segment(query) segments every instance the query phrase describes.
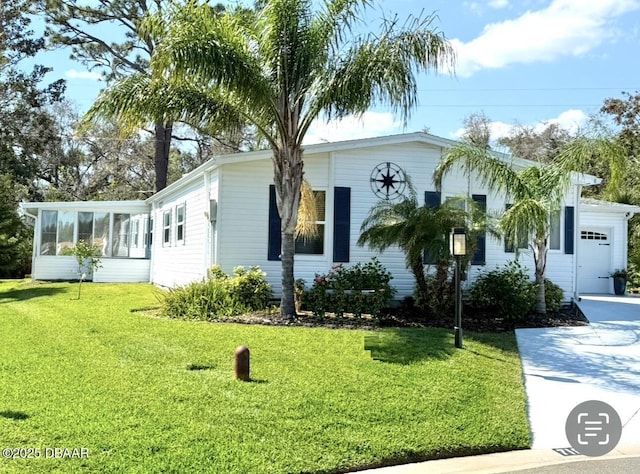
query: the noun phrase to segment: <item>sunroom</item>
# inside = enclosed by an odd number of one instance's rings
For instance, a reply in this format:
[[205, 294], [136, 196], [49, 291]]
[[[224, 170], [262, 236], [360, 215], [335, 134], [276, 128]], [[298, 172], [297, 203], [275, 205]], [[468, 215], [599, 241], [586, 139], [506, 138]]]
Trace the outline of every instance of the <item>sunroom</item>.
[[153, 222], [150, 218], [149, 207], [144, 201], [95, 201], [81, 202], [21, 203], [24, 214], [35, 220], [32, 271], [32, 278], [39, 280], [70, 280], [79, 278], [80, 269], [77, 261], [71, 254], [71, 249], [81, 240], [98, 247], [101, 253], [101, 267], [86, 278], [98, 282], [145, 282], [149, 281], [151, 243], [153, 238]]

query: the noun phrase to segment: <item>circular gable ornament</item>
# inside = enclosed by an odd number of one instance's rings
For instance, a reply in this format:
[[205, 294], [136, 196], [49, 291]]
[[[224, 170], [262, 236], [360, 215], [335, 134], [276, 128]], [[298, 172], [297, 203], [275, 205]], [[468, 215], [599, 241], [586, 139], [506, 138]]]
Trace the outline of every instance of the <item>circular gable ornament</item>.
[[406, 187], [406, 177], [403, 171], [397, 164], [389, 162], [383, 162], [376, 166], [371, 173], [370, 181], [371, 189], [379, 198], [387, 200], [392, 200], [402, 196]]

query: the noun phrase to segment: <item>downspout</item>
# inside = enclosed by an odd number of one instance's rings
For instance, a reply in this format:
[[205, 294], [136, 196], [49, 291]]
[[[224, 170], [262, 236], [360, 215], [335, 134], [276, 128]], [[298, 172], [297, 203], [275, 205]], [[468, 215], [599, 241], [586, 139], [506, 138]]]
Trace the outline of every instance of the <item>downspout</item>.
[[154, 282], [154, 275], [155, 259], [157, 255], [157, 252], [154, 248], [156, 245], [159, 238], [162, 238], [155, 230], [157, 226], [156, 211], [156, 202], [152, 202], [151, 206], [149, 219], [149, 223], [153, 222], [153, 229], [150, 225], [148, 231], [150, 237], [152, 237], [152, 241], [148, 244], [150, 253], [149, 276], [149, 281], [152, 285]]
[[625, 268], [627, 268], [628, 258], [628, 221], [636, 214], [633, 212], [627, 212], [625, 216], [624, 227], [624, 233], [626, 244], [623, 249], [623, 253], [625, 265]]
[[579, 248], [580, 224], [581, 190], [582, 186], [578, 184], [576, 187], [576, 202], [575, 223], [573, 239], [574, 253], [574, 260], [573, 283], [574, 293], [573, 297], [574, 303], [580, 300], [578, 284], [578, 274]]
[[205, 201], [204, 200], [205, 210], [204, 214], [205, 218], [205, 229], [204, 236], [205, 234], [203, 254], [203, 274], [206, 279], [209, 266], [211, 261], [212, 247], [212, 241], [213, 233], [211, 221], [211, 217], [209, 214], [210, 202], [211, 198], [210, 191], [210, 177], [209, 173], [205, 171], [203, 178], [204, 193]]

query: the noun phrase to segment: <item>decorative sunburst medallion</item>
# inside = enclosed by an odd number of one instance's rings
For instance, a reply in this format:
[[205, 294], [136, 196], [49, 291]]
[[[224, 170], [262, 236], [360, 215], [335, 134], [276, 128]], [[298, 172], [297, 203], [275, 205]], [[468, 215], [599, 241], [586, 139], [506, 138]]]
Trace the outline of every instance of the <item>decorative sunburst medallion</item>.
[[404, 173], [398, 165], [390, 162], [383, 162], [376, 166], [371, 173], [370, 181], [371, 189], [379, 198], [387, 200], [393, 200], [401, 196], [405, 190], [406, 186], [406, 178]]

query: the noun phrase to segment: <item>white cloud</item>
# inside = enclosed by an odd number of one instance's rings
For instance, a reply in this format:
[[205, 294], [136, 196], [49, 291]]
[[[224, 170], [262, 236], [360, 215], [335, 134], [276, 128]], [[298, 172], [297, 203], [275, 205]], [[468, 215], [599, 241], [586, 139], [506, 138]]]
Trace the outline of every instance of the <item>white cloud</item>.
[[497, 9], [501, 9], [506, 7], [510, 4], [508, 0], [492, 0], [488, 2], [488, 5], [492, 8]]
[[[493, 142], [498, 139], [509, 135], [515, 126], [514, 124], [509, 124], [504, 122], [498, 121], [494, 121], [489, 124], [490, 130], [490, 136]], [[452, 134], [454, 139], [461, 139], [464, 133], [464, 128], [460, 128]]]
[[[615, 18], [640, 8], [640, 2], [636, 0], [553, 0], [548, 7], [535, 11], [529, 11], [516, 18], [486, 25], [481, 35], [465, 44], [457, 38], [451, 41], [457, 53], [457, 74], [461, 76], [469, 76], [480, 70], [489, 68], [502, 68], [514, 63], [529, 63], [541, 61], [553, 61], [565, 56], [581, 56], [604, 42], [617, 38], [620, 34], [614, 23]], [[491, 4], [500, 4], [505, 2], [500, 0], [493, 0]]]
[[95, 72], [87, 71], [78, 71], [74, 69], [65, 71], [65, 77], [71, 79], [79, 79], [100, 80], [101, 78], [101, 74]]
[[[540, 132], [550, 124], [557, 124], [562, 128], [572, 133], [578, 132], [588, 122], [589, 117], [584, 111], [576, 109], [570, 109], [561, 113], [556, 117], [541, 121], [535, 124], [526, 125], [533, 128], [535, 132]], [[508, 137], [519, 124], [513, 123], [511, 124], [499, 121], [490, 122], [490, 134], [492, 142], [496, 142], [499, 138]], [[460, 139], [464, 133], [464, 129], [460, 128], [452, 134], [454, 139]]]
[[305, 137], [304, 143], [308, 144], [365, 138], [388, 135], [402, 132], [402, 124], [394, 119], [391, 113], [366, 112], [360, 119], [351, 116], [338, 121], [325, 122], [327, 121], [316, 120], [311, 126]]

